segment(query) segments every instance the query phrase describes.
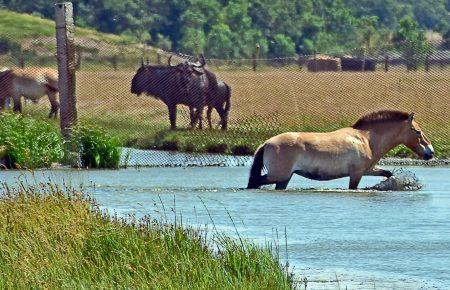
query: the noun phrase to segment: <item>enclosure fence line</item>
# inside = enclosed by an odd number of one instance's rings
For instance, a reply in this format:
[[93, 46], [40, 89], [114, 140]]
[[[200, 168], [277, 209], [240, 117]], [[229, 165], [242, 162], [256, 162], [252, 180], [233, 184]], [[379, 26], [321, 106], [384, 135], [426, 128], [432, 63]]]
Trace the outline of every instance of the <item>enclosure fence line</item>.
[[[176, 53], [148, 47], [138, 43], [119, 43], [112, 40], [74, 34], [73, 42], [74, 59], [66, 67], [74, 70], [72, 80], [74, 101], [70, 103], [78, 109], [65, 124], [71, 124], [77, 116], [78, 122], [93, 124], [104, 128], [108, 134], [118, 137], [125, 148], [122, 163], [134, 166], [237, 166], [250, 164], [252, 154], [261, 143], [272, 136], [286, 131], [329, 131], [351, 125], [361, 116], [375, 110], [386, 109], [414, 112], [433, 144], [439, 157], [450, 157], [450, 59], [449, 40], [430, 44], [423, 48], [416, 48], [407, 42], [393, 44], [368, 50], [356, 49], [340, 52], [320, 52], [284, 57], [268, 57], [256, 49], [252, 56], [236, 59], [206, 58], [206, 68], [230, 88], [231, 94], [227, 115], [228, 127], [221, 131], [222, 119], [216, 107], [211, 110], [211, 129], [206, 121], [202, 129], [191, 127], [191, 115], [188, 106], [178, 104], [176, 112], [176, 130], [170, 130], [168, 107], [159, 99], [145, 94], [135, 94], [131, 93], [132, 80], [142, 62], [163, 67], [169, 66], [168, 58], [173, 55], [172, 66], [187, 62], [199, 65], [200, 57]], [[0, 67], [18, 67], [57, 68], [62, 62], [61, 56], [55, 57], [57, 50], [55, 37], [37, 37], [18, 39], [12, 35], [0, 39]], [[46, 118], [50, 104], [44, 97], [38, 103], [23, 101], [23, 113], [38, 118]], [[70, 85], [60, 85], [61, 119], [68, 114], [64, 112], [65, 89]], [[390, 154], [399, 157], [411, 156], [410, 152], [403, 147]], [[207, 121], [208, 105], [202, 111], [203, 118]], [[165, 86], [162, 81], [154, 86]], [[173, 89], [166, 85], [165, 90]]]

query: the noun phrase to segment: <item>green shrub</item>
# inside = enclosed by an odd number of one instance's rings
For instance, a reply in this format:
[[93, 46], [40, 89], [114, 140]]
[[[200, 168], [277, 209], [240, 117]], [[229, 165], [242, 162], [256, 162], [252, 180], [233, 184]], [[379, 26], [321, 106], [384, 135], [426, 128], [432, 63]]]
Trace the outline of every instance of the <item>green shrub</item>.
[[120, 164], [121, 149], [121, 145], [118, 139], [107, 134], [105, 130], [97, 126], [83, 124], [79, 124], [73, 129], [72, 136], [72, 148], [75, 149], [79, 156], [80, 165], [83, 167], [92, 168], [118, 168]]
[[57, 128], [48, 122], [35, 119], [17, 114], [5, 113], [0, 113], [0, 147], [4, 148], [4, 155], [3, 159], [6, 167], [11, 168], [32, 168], [49, 167], [54, 162], [60, 162], [64, 157], [64, 141]]

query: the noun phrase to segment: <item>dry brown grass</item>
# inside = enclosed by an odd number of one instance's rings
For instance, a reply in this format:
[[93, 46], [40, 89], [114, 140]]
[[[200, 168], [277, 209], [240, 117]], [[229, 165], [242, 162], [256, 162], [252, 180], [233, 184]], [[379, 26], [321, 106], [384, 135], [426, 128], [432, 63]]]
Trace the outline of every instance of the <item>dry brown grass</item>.
[[[386, 72], [345, 72], [311, 73], [294, 69], [282, 69], [259, 72], [245, 71], [217, 71], [217, 77], [227, 82], [232, 88], [232, 105], [230, 115], [230, 130], [235, 132], [276, 132], [294, 130], [324, 131], [351, 125], [359, 116], [375, 110], [384, 109], [394, 109], [415, 112], [417, 121], [432, 140], [442, 144], [450, 151], [450, 70], [437, 68], [430, 72], [407, 72], [400, 70]], [[169, 127], [167, 108], [161, 101], [145, 96], [138, 97], [130, 93], [130, 84], [134, 71], [79, 71], [77, 75], [77, 90], [79, 115], [81, 119], [86, 119], [107, 127], [129, 140], [149, 139]], [[188, 127], [188, 117], [186, 108], [180, 108], [177, 127]], [[258, 138], [254, 143], [259, 143], [266, 134], [260, 138], [251, 133], [251, 138]], [[219, 133], [215, 132], [208, 137], [217, 137]], [[202, 133], [206, 139], [209, 133]], [[225, 139], [231, 136], [223, 135]], [[231, 140], [221, 140], [226, 143]], [[146, 144], [152, 143], [148, 140]]]

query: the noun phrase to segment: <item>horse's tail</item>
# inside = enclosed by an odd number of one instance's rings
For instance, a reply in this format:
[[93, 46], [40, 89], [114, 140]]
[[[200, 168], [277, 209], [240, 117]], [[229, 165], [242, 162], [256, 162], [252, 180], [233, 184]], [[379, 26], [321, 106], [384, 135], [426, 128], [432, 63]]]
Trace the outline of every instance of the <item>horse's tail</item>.
[[250, 175], [248, 183], [247, 189], [255, 189], [259, 188], [260, 184], [260, 181], [263, 167], [264, 167], [263, 161], [264, 149], [265, 145], [261, 145], [256, 151], [254, 158], [253, 163], [250, 170]]
[[57, 86], [57, 85], [52, 84], [49, 83], [45, 84], [45, 85], [48, 90], [49, 91], [55, 93], [57, 93], [59, 90]]

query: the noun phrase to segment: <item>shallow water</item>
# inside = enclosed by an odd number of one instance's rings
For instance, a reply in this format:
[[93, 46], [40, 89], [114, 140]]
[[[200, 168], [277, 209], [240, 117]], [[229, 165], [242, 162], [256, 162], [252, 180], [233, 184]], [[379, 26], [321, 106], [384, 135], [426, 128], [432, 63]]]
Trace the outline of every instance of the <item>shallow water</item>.
[[[278, 192], [268, 188], [260, 190], [239, 190], [247, 183], [248, 167], [193, 167], [189, 168], [150, 168], [113, 171], [105, 170], [60, 170], [37, 172], [34, 177], [40, 180], [49, 178], [56, 182], [69, 182], [74, 185], [83, 184], [91, 191], [102, 207], [121, 215], [134, 214], [138, 216], [149, 214], [154, 217], [173, 219], [175, 210], [185, 224], [201, 225], [213, 223], [221, 231], [235, 236], [235, 227], [240, 235], [260, 244], [277, 237], [283, 250], [287, 234], [287, 255], [282, 251], [281, 256], [289, 262], [299, 277], [308, 277], [308, 289], [442, 289], [450, 289], [450, 167], [436, 167], [430, 168], [408, 167], [421, 181], [423, 188], [417, 191], [386, 192], [372, 191], [347, 191], [347, 178], [326, 182], [317, 182], [298, 177], [293, 178], [286, 192]], [[0, 181], [13, 182], [18, 178], [33, 180], [29, 173], [14, 171], [1, 171]], [[361, 188], [372, 186], [383, 179], [375, 177], [363, 177]]]

